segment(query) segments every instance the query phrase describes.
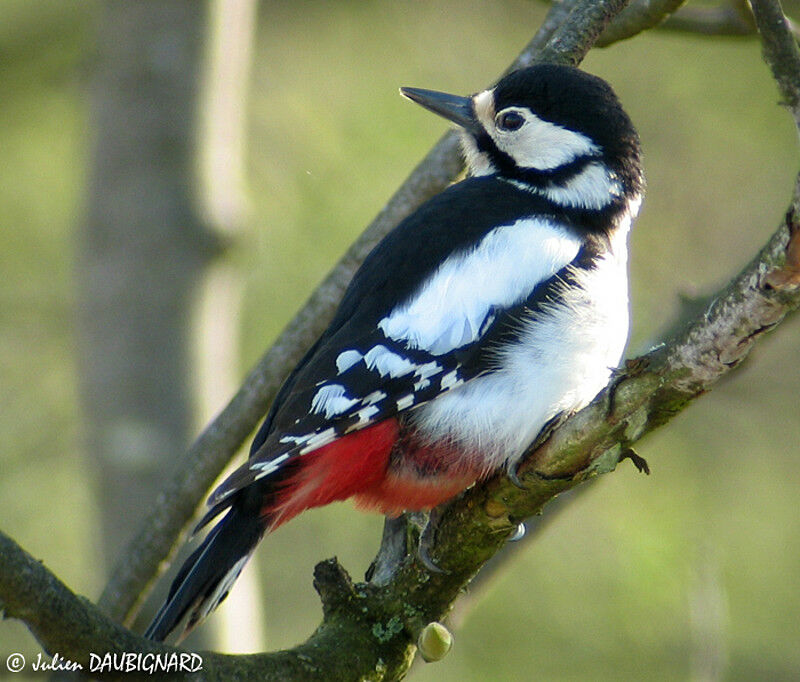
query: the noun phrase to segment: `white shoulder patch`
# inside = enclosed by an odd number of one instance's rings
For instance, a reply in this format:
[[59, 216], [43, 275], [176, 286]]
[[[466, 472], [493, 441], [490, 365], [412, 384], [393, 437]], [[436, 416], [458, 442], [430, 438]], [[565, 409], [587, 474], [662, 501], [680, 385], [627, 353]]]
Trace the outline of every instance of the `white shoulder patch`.
[[435, 355], [442, 355], [477, 340], [485, 330], [484, 323], [494, 307], [507, 308], [524, 300], [538, 284], [547, 279], [574, 259], [580, 249], [581, 241], [578, 237], [547, 221], [535, 218], [527, 218], [493, 229], [470, 251], [449, 256], [423, 285], [411, 300], [393, 310], [378, 325], [389, 338], [403, 342], [409, 347], [423, 349]]

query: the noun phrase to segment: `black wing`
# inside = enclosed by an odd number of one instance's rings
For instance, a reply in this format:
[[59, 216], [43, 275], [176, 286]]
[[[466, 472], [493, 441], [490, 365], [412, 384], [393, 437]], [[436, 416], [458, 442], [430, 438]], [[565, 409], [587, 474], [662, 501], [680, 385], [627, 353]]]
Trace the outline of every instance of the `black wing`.
[[525, 215], [547, 221], [550, 205], [538, 197], [492, 177], [467, 179], [435, 197], [402, 223], [371, 252], [349, 286], [332, 323], [286, 381], [255, 440], [248, 463], [232, 474], [215, 492], [209, 502], [213, 507], [206, 520], [229, 505], [236, 492], [280, 469], [290, 459], [323, 446], [342, 436], [413, 408], [491, 369], [491, 358], [486, 342], [508, 332], [530, 296], [541, 296], [541, 289], [552, 277], [552, 273], [531, 274], [531, 288], [510, 307], [487, 305], [480, 318], [463, 322], [456, 317], [441, 322], [447, 341], [427, 348], [386, 334], [386, 317], [416, 295], [450, 256], [469, 253], [495, 226], [512, 224]]

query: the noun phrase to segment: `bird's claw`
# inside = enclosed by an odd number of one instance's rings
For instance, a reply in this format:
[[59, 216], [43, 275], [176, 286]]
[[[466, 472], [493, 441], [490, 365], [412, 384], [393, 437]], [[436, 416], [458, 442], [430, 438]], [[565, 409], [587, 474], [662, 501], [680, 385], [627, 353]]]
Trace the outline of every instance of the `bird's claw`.
[[508, 538], [508, 542], [515, 542], [519, 541], [523, 539], [526, 533], [526, 528], [525, 524], [521, 522], [517, 527], [513, 534]]
[[446, 574], [447, 571], [438, 566], [430, 555], [430, 550], [434, 542], [439, 520], [441, 519], [441, 512], [438, 508], [434, 508], [429, 514], [427, 523], [422, 530], [420, 534], [417, 549], [417, 556], [422, 565], [432, 573], [441, 574]]
[[515, 462], [510, 465], [507, 471], [507, 476], [513, 485], [520, 489], [524, 490], [528, 489], [526, 487], [520, 478], [518, 472], [519, 466], [519, 462]]
[[620, 462], [625, 459], [630, 459], [639, 472], [650, 476], [650, 470], [648, 462], [631, 448], [627, 448], [621, 455], [619, 459]]

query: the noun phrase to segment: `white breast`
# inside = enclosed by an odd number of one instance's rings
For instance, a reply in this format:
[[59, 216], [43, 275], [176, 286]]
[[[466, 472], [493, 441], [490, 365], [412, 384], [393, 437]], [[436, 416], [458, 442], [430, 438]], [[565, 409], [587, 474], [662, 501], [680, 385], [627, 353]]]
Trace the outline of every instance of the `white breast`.
[[626, 236], [630, 218], [626, 216], [626, 223], [619, 228], [612, 249], [590, 270], [574, 270], [578, 286], [564, 287], [560, 302], [549, 306], [537, 319], [521, 319], [518, 340], [496, 351], [497, 371], [474, 379], [420, 407], [413, 414], [414, 423], [422, 437], [434, 441], [445, 439], [458, 443], [481, 458], [488, 470], [517, 461], [545, 424], [557, 414], [578, 409], [588, 404], [607, 383], [612, 369], [618, 365], [627, 339], [629, 327]]

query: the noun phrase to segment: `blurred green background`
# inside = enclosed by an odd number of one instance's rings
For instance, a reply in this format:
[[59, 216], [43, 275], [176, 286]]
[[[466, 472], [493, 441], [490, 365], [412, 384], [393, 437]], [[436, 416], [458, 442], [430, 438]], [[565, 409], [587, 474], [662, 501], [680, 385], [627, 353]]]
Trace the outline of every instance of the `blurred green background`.
[[[800, 417], [798, 410], [800, 319], [792, 319], [759, 345], [741, 369], [638, 448], [654, 472], [646, 479], [626, 463], [557, 515], [540, 538], [502, 572], [458, 626], [453, 653], [441, 663], [415, 666], [414, 680], [799, 680], [800, 670], [800, 520], [798, 512]], [[318, 282], [445, 129], [443, 122], [397, 97], [400, 84], [469, 93], [492, 82], [535, 32], [545, 8], [530, 1], [260, 3], [249, 95], [247, 141], [248, 226], [224, 257], [244, 281], [239, 372], [251, 367]], [[91, 123], [86, 86], [92, 66], [99, 2], [3, 0], [0, 4], [0, 436], [0, 526], [77, 591], [95, 599], [104, 585], [98, 530], [99, 505], [86, 458], [78, 386], [75, 304], [76, 232], [84, 216]], [[649, 185], [644, 207], [632, 238], [633, 331], [628, 354], [646, 350], [679, 313], [681, 298], [711, 294], [741, 268], [779, 224], [789, 200], [798, 166], [797, 135], [753, 39], [714, 39], [654, 32], [590, 54], [583, 67], [611, 81], [641, 133]], [[264, 542], [258, 553], [265, 613], [263, 650], [289, 646], [305, 639], [320, 620], [318, 600], [310, 584], [314, 562], [335, 555], [359, 578], [379, 545], [381, 521], [342, 504], [306, 514]], [[12, 650], [34, 656], [39, 648], [19, 623], [0, 622], [0, 665]]]

